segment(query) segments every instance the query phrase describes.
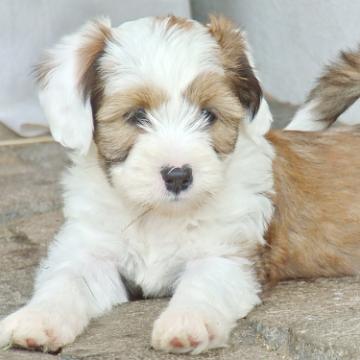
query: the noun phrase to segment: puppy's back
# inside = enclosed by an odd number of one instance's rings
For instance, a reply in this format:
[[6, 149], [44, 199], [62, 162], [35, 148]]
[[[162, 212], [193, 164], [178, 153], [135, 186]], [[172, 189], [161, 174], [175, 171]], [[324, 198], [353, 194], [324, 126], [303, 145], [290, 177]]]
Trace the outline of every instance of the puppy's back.
[[275, 213], [267, 235], [269, 246], [264, 255], [264, 264], [269, 281], [275, 282], [280, 279], [306, 277], [348, 275], [360, 271], [360, 126], [334, 129], [324, 132], [274, 131], [267, 135], [268, 140], [273, 144], [276, 154], [273, 164], [275, 187], [274, 203]]

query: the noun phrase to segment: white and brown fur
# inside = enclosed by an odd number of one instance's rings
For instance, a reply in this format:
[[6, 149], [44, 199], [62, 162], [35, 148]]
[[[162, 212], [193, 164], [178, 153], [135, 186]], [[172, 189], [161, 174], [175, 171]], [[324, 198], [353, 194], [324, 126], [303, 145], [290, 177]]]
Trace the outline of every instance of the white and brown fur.
[[278, 243], [274, 251], [270, 250], [266, 257], [272, 264], [266, 266], [271, 269], [267, 275], [274, 282], [280, 279], [303, 277], [350, 275], [359, 273], [360, 248], [359, 243], [360, 197], [357, 190], [360, 186], [360, 161], [357, 155], [360, 149], [360, 126], [343, 126], [336, 128], [331, 127], [341, 114], [347, 110], [360, 96], [360, 49], [354, 51], [342, 52], [336, 60], [325, 68], [324, 72], [310, 92], [305, 103], [300, 108], [286, 129], [292, 131], [270, 132], [267, 136], [278, 151], [274, 163], [276, 197], [275, 204], [283, 211], [275, 211], [274, 217], [269, 229], [268, 238], [270, 244]]
[[[110, 310], [112, 306], [129, 301], [137, 289], [146, 297], [171, 296], [170, 303], [154, 324], [151, 341], [154, 348], [164, 351], [197, 353], [225, 345], [237, 319], [243, 317], [260, 302], [261, 286], [272, 285], [282, 279], [356, 274], [359, 270], [360, 192], [359, 128], [312, 133], [270, 130], [271, 116], [248, 57], [246, 43], [242, 33], [229, 20], [213, 17], [208, 25], [174, 17], [141, 19], [112, 29], [108, 21], [92, 22], [51, 51], [38, 70], [41, 102], [48, 117], [54, 138], [65, 146], [75, 150], [71, 155], [73, 165], [64, 176], [64, 212], [66, 221], [39, 270], [32, 299], [23, 307], [0, 322], [0, 343], [54, 351], [75, 340], [91, 319]], [[191, 187], [175, 196], [165, 189], [160, 173], [163, 165], [178, 166], [184, 165], [192, 167], [194, 181]]]
[[307, 131], [322, 130], [331, 126], [338, 118], [345, 111], [360, 97], [360, 47], [356, 50], [352, 51], [342, 52], [336, 60], [325, 68], [323, 75], [319, 78], [313, 89], [310, 92], [305, 102], [296, 113], [293, 119], [287, 127], [290, 130], [298, 130]]

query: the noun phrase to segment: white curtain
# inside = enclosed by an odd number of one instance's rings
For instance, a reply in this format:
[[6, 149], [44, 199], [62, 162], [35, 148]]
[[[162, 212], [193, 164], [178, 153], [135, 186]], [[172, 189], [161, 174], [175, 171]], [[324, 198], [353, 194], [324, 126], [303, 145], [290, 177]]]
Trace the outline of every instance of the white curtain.
[[35, 136], [48, 132], [47, 122], [43, 115], [38, 103], [32, 75], [32, 69], [39, 59], [43, 50], [57, 42], [62, 35], [73, 32], [88, 19], [102, 15], [109, 16], [114, 27], [125, 21], [151, 15], [162, 15], [173, 14], [186, 17], [190, 16], [190, 8], [188, 0], [0, 0], [0, 121], [22, 136]]

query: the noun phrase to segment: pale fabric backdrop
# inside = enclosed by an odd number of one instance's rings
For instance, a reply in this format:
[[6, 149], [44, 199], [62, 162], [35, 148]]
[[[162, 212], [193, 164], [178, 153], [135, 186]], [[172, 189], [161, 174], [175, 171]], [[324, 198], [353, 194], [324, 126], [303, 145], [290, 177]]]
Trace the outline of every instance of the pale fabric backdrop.
[[[196, 19], [205, 20], [208, 12], [222, 13], [236, 21], [247, 32], [249, 41], [253, 50], [253, 55], [265, 89], [268, 93], [280, 101], [295, 104], [302, 103], [315, 80], [320, 74], [325, 64], [334, 59], [340, 50], [356, 49], [360, 41], [360, 0], [192, 0], [192, 14]], [[342, 116], [349, 123], [353, 121], [358, 123], [360, 118], [360, 100]]]
[[21, 135], [26, 136], [35, 136], [48, 131], [47, 124], [37, 101], [36, 90], [31, 72], [34, 65], [39, 59], [43, 50], [55, 44], [62, 35], [73, 32], [87, 20], [102, 15], [109, 16], [114, 27], [125, 21], [151, 15], [165, 15], [171, 13], [177, 15], [189, 17], [190, 13], [189, 1], [185, 0], [51, 0], [0, 0], [0, 121]]

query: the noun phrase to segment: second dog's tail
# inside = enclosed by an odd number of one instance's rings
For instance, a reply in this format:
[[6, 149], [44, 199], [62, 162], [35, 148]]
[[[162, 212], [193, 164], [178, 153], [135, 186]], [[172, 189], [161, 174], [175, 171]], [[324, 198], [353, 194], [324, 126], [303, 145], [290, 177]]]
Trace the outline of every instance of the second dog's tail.
[[298, 110], [293, 119], [286, 128], [288, 130], [294, 130], [313, 131], [326, 129], [348, 108], [360, 97], [360, 46], [357, 51], [349, 52], [342, 52], [339, 58], [333, 63], [326, 67], [324, 74], [320, 77], [315, 86], [311, 91], [304, 105]]

